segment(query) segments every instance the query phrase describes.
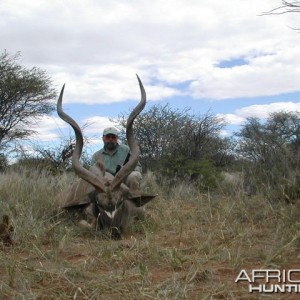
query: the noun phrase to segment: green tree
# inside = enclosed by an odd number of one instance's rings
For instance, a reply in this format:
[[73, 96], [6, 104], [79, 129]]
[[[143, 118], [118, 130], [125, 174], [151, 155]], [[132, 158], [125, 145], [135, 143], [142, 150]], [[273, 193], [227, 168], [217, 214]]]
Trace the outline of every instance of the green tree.
[[238, 151], [243, 157], [255, 162], [267, 165], [270, 168], [274, 162], [279, 157], [284, 157], [294, 162], [298, 157], [298, 148], [300, 141], [300, 117], [299, 113], [289, 112], [279, 112], [277, 113], [270, 114], [265, 123], [256, 118], [249, 118], [240, 131], [236, 135], [239, 139]]
[[236, 135], [239, 140], [237, 151], [240, 156], [250, 162], [248, 166], [254, 176], [257, 183], [264, 191], [272, 191], [271, 195], [290, 201], [300, 196], [300, 155], [299, 151], [300, 141], [300, 117], [299, 113], [293, 112], [277, 112], [269, 115], [265, 123], [256, 118], [249, 118], [241, 130]]
[[0, 172], [5, 171], [7, 167], [8, 163], [7, 158], [3, 153], [0, 153]]
[[54, 109], [54, 104], [50, 101], [56, 98], [56, 92], [51, 86], [51, 81], [46, 72], [36, 67], [30, 68], [26, 68], [20, 64], [20, 53], [11, 55], [5, 51], [0, 56], [0, 149], [4, 149], [10, 141], [26, 137], [33, 133], [29, 126], [38, 118], [46, 114], [50, 114]]
[[[135, 121], [135, 133], [141, 149], [141, 162], [144, 170], [148, 170], [157, 171], [161, 174], [180, 179], [185, 178], [195, 181], [201, 178], [202, 182], [213, 183], [212, 177], [217, 173], [216, 168], [228, 162], [228, 157], [227, 152], [229, 145], [227, 140], [220, 137], [220, 132], [225, 124], [223, 119], [215, 116], [208, 112], [203, 115], [199, 115], [191, 113], [190, 109], [186, 108], [181, 111], [177, 109], [172, 109], [168, 104], [164, 106], [160, 105], [150, 106], [147, 110], [140, 114]], [[121, 115], [117, 121], [124, 129], [127, 116]]]

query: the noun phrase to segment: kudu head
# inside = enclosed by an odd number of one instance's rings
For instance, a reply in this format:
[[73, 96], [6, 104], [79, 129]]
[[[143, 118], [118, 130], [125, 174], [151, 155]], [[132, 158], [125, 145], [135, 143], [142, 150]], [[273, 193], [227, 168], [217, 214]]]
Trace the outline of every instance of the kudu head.
[[[134, 170], [138, 163], [140, 150], [133, 133], [133, 123], [135, 119], [145, 107], [146, 103], [146, 92], [140, 79], [137, 75], [141, 93], [141, 100], [131, 113], [128, 118], [126, 126], [126, 138], [131, 151], [131, 156], [129, 161], [124, 165], [121, 168], [115, 176], [104, 176], [105, 172], [105, 165], [100, 159], [94, 167], [97, 171], [93, 172], [83, 167], [80, 162], [80, 158], [83, 147], [83, 139], [82, 132], [78, 124], [68, 115], [62, 109], [62, 102], [64, 87], [62, 88], [57, 104], [57, 110], [59, 117], [69, 124], [74, 130], [76, 138], [76, 143], [72, 158], [73, 169], [79, 177], [93, 186], [95, 190], [88, 196], [92, 201], [96, 202], [96, 207], [89, 206], [87, 214], [92, 215], [97, 219], [102, 212], [101, 223], [110, 223], [110, 226], [121, 227], [125, 220], [131, 213], [127, 211], [131, 206], [138, 207], [142, 206], [155, 197], [153, 196], [133, 195], [127, 186], [122, 183], [127, 176]], [[102, 224], [104, 228], [107, 224]]]

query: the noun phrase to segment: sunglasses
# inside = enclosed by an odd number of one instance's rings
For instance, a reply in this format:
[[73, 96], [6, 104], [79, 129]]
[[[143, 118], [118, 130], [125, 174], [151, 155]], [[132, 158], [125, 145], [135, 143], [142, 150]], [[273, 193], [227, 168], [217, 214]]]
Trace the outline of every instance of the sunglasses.
[[116, 140], [117, 138], [117, 136], [112, 134], [107, 134], [109, 135], [105, 135], [104, 138], [104, 139], [109, 140], [109, 139]]

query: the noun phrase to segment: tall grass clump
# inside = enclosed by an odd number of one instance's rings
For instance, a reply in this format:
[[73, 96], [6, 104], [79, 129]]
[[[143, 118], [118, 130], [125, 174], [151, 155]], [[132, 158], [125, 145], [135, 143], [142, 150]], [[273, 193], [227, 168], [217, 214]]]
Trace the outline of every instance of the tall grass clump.
[[49, 227], [54, 214], [54, 200], [57, 194], [70, 180], [67, 175], [55, 176], [51, 176], [46, 172], [39, 170], [24, 168], [17, 171], [10, 171], [0, 174], [0, 210], [3, 214], [7, 214], [14, 221], [17, 231], [17, 236], [18, 240], [23, 242], [30, 241], [32, 237], [37, 237]]

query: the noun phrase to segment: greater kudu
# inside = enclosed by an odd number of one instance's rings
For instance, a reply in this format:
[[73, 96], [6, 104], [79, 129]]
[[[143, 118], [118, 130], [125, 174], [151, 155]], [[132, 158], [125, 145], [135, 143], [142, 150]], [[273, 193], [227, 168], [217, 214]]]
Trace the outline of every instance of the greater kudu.
[[[92, 167], [88, 170], [82, 166], [79, 160], [82, 152], [83, 144], [83, 138], [81, 130], [78, 124], [68, 115], [62, 109], [62, 102], [64, 87], [62, 89], [57, 104], [57, 110], [59, 117], [69, 124], [73, 128], [76, 138], [76, 145], [72, 157], [72, 162], [73, 168], [77, 175], [84, 181], [90, 184], [91, 190], [83, 197], [73, 197], [74, 200], [69, 201], [62, 206], [64, 208], [83, 208], [87, 216], [88, 221], [83, 220], [80, 222], [83, 226], [97, 229], [108, 229], [112, 238], [120, 238], [122, 233], [125, 229], [136, 213], [140, 212], [142, 206], [153, 199], [156, 196], [146, 195], [138, 193], [133, 194], [123, 182], [126, 177], [134, 170], [137, 165], [140, 153], [140, 150], [133, 133], [133, 123], [135, 119], [145, 107], [146, 103], [146, 92], [140, 79], [137, 75], [141, 93], [141, 100], [131, 113], [128, 118], [126, 126], [126, 138], [131, 151], [130, 160], [124, 165], [121, 168], [115, 176], [105, 172], [105, 167], [103, 161], [98, 161], [96, 165]], [[77, 193], [73, 192], [74, 196]]]

